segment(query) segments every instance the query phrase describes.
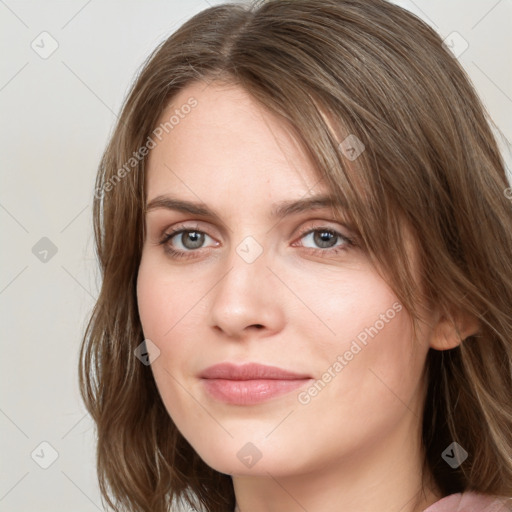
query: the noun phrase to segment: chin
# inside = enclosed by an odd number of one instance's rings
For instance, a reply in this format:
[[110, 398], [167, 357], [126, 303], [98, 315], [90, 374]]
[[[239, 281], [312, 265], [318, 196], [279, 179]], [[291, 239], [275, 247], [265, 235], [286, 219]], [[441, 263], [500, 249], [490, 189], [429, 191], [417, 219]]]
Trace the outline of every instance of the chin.
[[267, 445], [266, 447], [256, 442], [245, 441], [239, 442], [230, 438], [230, 441], [218, 444], [218, 449], [213, 450], [211, 445], [204, 450], [195, 450], [208, 466], [221, 473], [231, 475], [261, 476], [268, 477], [269, 473], [274, 476], [302, 471], [305, 464], [296, 458], [297, 450], [288, 449], [280, 443], [281, 450], [276, 446]]

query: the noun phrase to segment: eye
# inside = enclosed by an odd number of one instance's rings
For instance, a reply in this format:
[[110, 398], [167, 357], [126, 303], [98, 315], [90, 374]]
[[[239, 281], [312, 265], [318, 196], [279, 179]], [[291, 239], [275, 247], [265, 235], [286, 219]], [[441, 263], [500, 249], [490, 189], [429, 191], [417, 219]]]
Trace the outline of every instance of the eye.
[[334, 247], [337, 241], [342, 241], [338, 239], [342, 236], [332, 230], [322, 229], [316, 229], [309, 232], [303, 236], [304, 241], [309, 238], [310, 243], [311, 242], [318, 246], [317, 247], [325, 249]]
[[[176, 259], [183, 258], [183, 259], [200, 257], [203, 252], [201, 249], [208, 249], [219, 245], [219, 243], [202, 230], [188, 226], [177, 226], [169, 232], [164, 233], [163, 238], [159, 241], [159, 245], [163, 245], [166, 253], [171, 257]], [[321, 226], [304, 230], [299, 237], [300, 243], [291, 245], [302, 247], [310, 253], [323, 257], [329, 257], [356, 245], [354, 239], [345, 235], [329, 227]], [[210, 245], [205, 245], [209, 241]]]
[[301, 243], [300, 246], [311, 250], [313, 253], [322, 255], [336, 253], [345, 250], [349, 247], [355, 246], [355, 243], [353, 239], [331, 228], [325, 227], [316, 227], [307, 231], [300, 236]]
[[192, 250], [196, 249], [201, 248], [205, 241], [206, 237], [210, 238], [204, 233], [200, 231], [194, 230], [182, 230], [172, 235], [169, 240], [175, 239], [175, 242], [179, 250]]
[[[184, 228], [179, 226], [169, 232], [165, 233], [159, 244], [164, 246], [166, 252], [173, 257], [180, 258], [194, 257], [193, 253], [200, 249], [204, 248], [205, 241], [209, 240], [213, 240], [209, 235], [199, 229], [189, 228]], [[213, 245], [219, 245], [216, 241]]]

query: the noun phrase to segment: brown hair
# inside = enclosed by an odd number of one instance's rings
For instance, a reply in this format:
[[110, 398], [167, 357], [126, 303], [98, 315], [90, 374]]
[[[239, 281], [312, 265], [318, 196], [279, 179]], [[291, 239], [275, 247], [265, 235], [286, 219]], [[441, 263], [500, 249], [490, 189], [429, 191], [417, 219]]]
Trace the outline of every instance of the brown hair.
[[[102, 277], [101, 290], [85, 333], [80, 355], [80, 388], [84, 402], [97, 426], [97, 467], [101, 494], [115, 510], [164, 512], [177, 497], [196, 507], [201, 503], [208, 512], [233, 510], [235, 501], [231, 477], [208, 467], [175, 427], [161, 400], [150, 369], [138, 360], [133, 351], [144, 339], [137, 308], [136, 281], [144, 239], [145, 157], [125, 165], [145, 145], [169, 100], [194, 80], [220, 80], [242, 86], [261, 103], [292, 126], [329, 187], [347, 209], [372, 259], [382, 268], [403, 305], [418, 321], [418, 304], [430, 304], [448, 317], [458, 311], [478, 319], [480, 330], [451, 351], [429, 350], [426, 365], [427, 391], [423, 423], [424, 469], [430, 472], [443, 495], [466, 490], [505, 496], [512, 496], [512, 203], [503, 192], [509, 185], [501, 155], [488, 124], [490, 120], [461, 65], [443, 46], [441, 38], [415, 15], [382, 0], [270, 0], [249, 5], [229, 4], [215, 6], [195, 15], [151, 54], [133, 85], [99, 167], [94, 204], [94, 230]], [[347, 158], [326, 119], [326, 113], [339, 133], [356, 135], [366, 148], [355, 161]], [[419, 294], [400, 225], [410, 227], [417, 245], [423, 293]], [[440, 455], [455, 440], [470, 454], [464, 463], [453, 470]]]

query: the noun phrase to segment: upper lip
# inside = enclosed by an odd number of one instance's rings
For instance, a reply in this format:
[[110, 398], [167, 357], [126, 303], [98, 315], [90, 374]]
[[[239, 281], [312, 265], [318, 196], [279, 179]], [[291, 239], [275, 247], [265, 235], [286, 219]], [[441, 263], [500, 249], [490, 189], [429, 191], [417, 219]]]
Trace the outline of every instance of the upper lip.
[[289, 371], [275, 366], [271, 366], [254, 363], [248, 363], [240, 365], [232, 363], [221, 363], [209, 367], [202, 371], [199, 376], [205, 379], [245, 380], [265, 379], [284, 380], [308, 379], [310, 376]]

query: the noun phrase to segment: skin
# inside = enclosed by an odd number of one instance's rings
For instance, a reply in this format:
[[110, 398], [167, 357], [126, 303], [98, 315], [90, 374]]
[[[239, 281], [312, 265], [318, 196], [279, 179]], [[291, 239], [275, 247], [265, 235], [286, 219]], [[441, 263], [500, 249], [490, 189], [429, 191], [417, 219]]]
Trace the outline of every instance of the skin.
[[[423, 369], [429, 347], [445, 349], [457, 343], [447, 324], [435, 316], [420, 329], [418, 342], [413, 343], [411, 318], [403, 308], [338, 372], [331, 370], [339, 355], [344, 355], [357, 335], [374, 324], [399, 300], [370, 263], [367, 254], [335, 237], [332, 246], [345, 248], [336, 254], [302, 231], [330, 228], [346, 236], [354, 235], [341, 217], [335, 217], [329, 207], [292, 214], [280, 219], [270, 217], [271, 206], [277, 203], [329, 192], [282, 120], [267, 112], [240, 87], [196, 82], [180, 92], [162, 115], [163, 122], [193, 95], [198, 105], [163, 137], [149, 155], [146, 188], [148, 203], [161, 194], [200, 203], [217, 213], [217, 217], [199, 215], [158, 207], [146, 213], [146, 234], [137, 282], [139, 311], [144, 333], [161, 351], [151, 366], [160, 395], [178, 429], [205, 462], [218, 471], [232, 475], [239, 510], [243, 512], [347, 511], [420, 512], [442, 497], [431, 483], [421, 492], [426, 476], [421, 474], [421, 422], [425, 385]], [[320, 379], [329, 368], [335, 376], [307, 403], [301, 403], [297, 396], [309, 386], [256, 405], [244, 406], [220, 403], [207, 393], [198, 373], [211, 365], [227, 361], [241, 363], [250, 361], [276, 366]], [[191, 258], [174, 258], [158, 242], [176, 226], [205, 233], [203, 245], [193, 248], [194, 239], [178, 234], [166, 244], [188, 254]], [[263, 253], [249, 264], [236, 250], [248, 236], [255, 238]], [[260, 451], [261, 459], [249, 469], [236, 455], [250, 441]]]

